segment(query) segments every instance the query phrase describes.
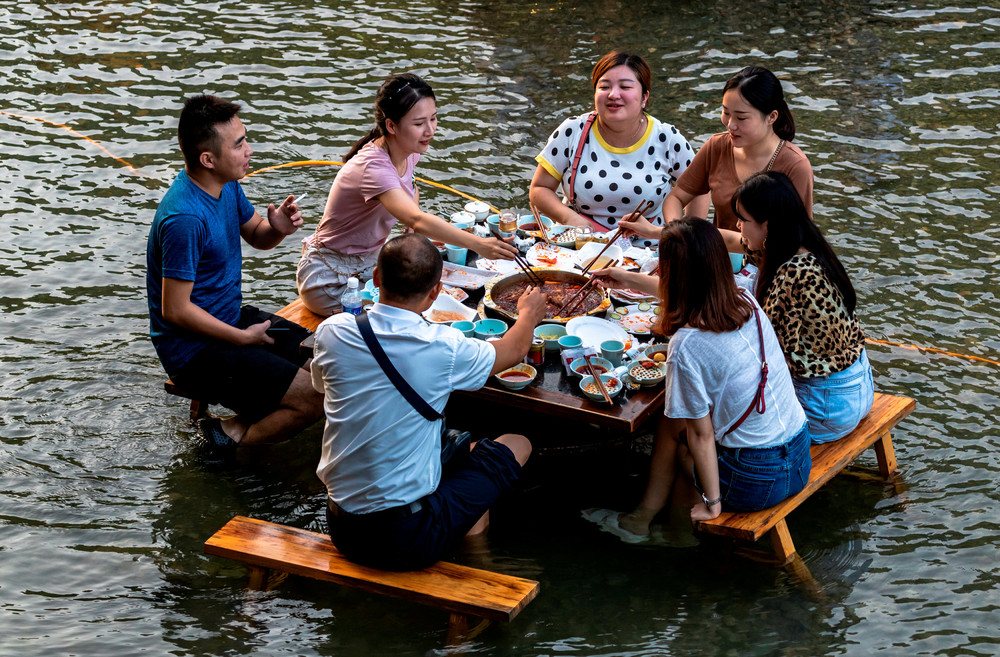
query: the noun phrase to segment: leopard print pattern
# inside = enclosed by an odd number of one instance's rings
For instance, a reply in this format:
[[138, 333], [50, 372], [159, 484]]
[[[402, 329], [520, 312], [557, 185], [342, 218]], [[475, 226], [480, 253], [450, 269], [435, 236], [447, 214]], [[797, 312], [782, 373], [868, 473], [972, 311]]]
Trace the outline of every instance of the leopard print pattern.
[[777, 270], [775, 277], [767, 292], [763, 308], [771, 322], [785, 354], [788, 366], [793, 376], [808, 378], [824, 376], [845, 370], [859, 358], [864, 347], [865, 336], [856, 315], [847, 311], [840, 291], [830, 280], [817, 259], [810, 253], [794, 255]]

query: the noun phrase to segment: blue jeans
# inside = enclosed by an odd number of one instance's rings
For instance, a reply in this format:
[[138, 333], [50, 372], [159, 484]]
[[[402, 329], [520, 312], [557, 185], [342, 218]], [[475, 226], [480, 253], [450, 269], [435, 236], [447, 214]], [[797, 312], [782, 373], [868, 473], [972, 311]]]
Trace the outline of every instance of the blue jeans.
[[843, 371], [822, 377], [808, 378], [792, 378], [795, 392], [806, 414], [813, 444], [826, 443], [840, 438], [851, 432], [871, 409], [874, 398], [873, 374], [865, 349], [854, 363]]
[[798, 434], [785, 444], [766, 448], [728, 448], [717, 444], [719, 477], [723, 511], [756, 511], [771, 507], [803, 489], [808, 481], [811, 468], [809, 427], [805, 423]]

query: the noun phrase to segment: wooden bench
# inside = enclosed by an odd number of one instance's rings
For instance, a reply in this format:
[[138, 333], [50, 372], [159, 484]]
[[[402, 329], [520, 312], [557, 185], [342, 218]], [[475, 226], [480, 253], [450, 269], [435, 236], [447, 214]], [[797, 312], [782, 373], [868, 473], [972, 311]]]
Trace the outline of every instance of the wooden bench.
[[839, 440], [811, 447], [812, 467], [808, 483], [803, 490], [773, 507], [761, 511], [748, 513], [724, 512], [713, 520], [698, 522], [696, 529], [704, 533], [728, 537], [741, 542], [755, 542], [767, 533], [770, 537], [773, 551], [780, 564], [790, 564], [797, 556], [785, 519], [788, 514], [853, 461], [868, 448], [874, 446], [880, 474], [887, 480], [898, 470], [890, 433], [894, 426], [915, 408], [915, 400], [905, 397], [876, 393], [872, 409], [853, 432]]
[[[277, 311], [275, 315], [300, 325], [309, 330], [314, 332], [325, 318], [307, 309], [299, 296], [294, 301]], [[196, 422], [199, 418], [207, 414], [210, 401], [195, 399], [180, 387], [168, 379], [164, 384], [164, 388], [167, 393], [190, 399], [190, 419], [192, 423]]]
[[[384, 571], [356, 564], [348, 560], [335, 548], [327, 535], [240, 516], [236, 516], [205, 542], [204, 552], [249, 564], [249, 588], [263, 589], [271, 571], [304, 576], [439, 608], [450, 611], [449, 640], [458, 640], [482, 629], [490, 621], [510, 622], [539, 592], [539, 582], [455, 564], [440, 562], [424, 570], [405, 572]], [[473, 619], [482, 619], [474, 626]]]

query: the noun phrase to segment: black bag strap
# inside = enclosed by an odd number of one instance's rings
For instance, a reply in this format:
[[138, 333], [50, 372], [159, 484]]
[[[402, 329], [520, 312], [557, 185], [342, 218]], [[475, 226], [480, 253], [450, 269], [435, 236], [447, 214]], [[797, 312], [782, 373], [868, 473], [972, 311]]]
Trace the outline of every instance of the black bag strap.
[[766, 409], [766, 405], [764, 392], [767, 380], [768, 370], [766, 359], [762, 326], [757, 306], [751, 299], [751, 305], [756, 321], [760, 345], [762, 363], [760, 379], [755, 395], [748, 408], [743, 414], [723, 435], [727, 435], [737, 429], [746, 419], [756, 407], [759, 414], [763, 414]]
[[361, 335], [372, 354], [386, 375], [397, 389], [416, 411], [429, 421], [436, 421], [444, 418], [444, 415], [433, 409], [405, 380], [391, 363], [381, 346], [371, 326], [366, 312], [355, 316]]
[[575, 180], [579, 163], [592, 125], [597, 116], [597, 112], [592, 112], [585, 122], [572, 163], [571, 169], [568, 182], [568, 202], [572, 207], [575, 202]]

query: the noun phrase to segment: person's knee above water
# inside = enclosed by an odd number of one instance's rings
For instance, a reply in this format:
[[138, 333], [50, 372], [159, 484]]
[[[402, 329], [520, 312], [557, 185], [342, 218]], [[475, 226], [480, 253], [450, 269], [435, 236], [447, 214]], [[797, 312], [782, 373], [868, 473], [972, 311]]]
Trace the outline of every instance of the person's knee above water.
[[[242, 272], [241, 239], [258, 249], [271, 249], [302, 225], [301, 214], [290, 195], [277, 207], [269, 204], [266, 220], [256, 213], [238, 182], [247, 173], [252, 153], [246, 130], [238, 116], [240, 105], [204, 94], [187, 99], [179, 119], [178, 138], [185, 164], [158, 206], [147, 242], [147, 295], [150, 317], [150, 335], [158, 356], [171, 379], [195, 398], [216, 402], [237, 411], [237, 416], [221, 421], [215, 418], [202, 419], [202, 428], [210, 442], [219, 446], [279, 440], [289, 437], [321, 416], [321, 398], [310, 387], [308, 372], [300, 367], [305, 361], [298, 354], [298, 343], [309, 333], [298, 326], [242, 304], [241, 284]], [[279, 320], [284, 331], [268, 333]]]
[[517, 251], [514, 247], [494, 238], [480, 238], [420, 209], [414, 171], [419, 159], [428, 149], [437, 127], [438, 116], [434, 92], [424, 80], [411, 72], [389, 76], [379, 88], [375, 100], [375, 126], [352, 147], [334, 181], [327, 200], [323, 218], [312, 236], [304, 240], [303, 251], [297, 270], [297, 287], [304, 303], [311, 311], [326, 316], [340, 311], [340, 299], [350, 277], [369, 279], [378, 253], [397, 221], [409, 228], [432, 239], [472, 250], [487, 258], [512, 259]]
[[[531, 345], [533, 328], [544, 315], [546, 296], [539, 290], [529, 290], [518, 302], [519, 319], [499, 341], [487, 342], [469, 338], [448, 325], [428, 325], [421, 316], [441, 291], [442, 260], [439, 251], [422, 235], [408, 234], [388, 240], [380, 253], [374, 273], [381, 297], [363, 316], [339, 314], [325, 320], [316, 331], [313, 385], [325, 394], [326, 419], [321, 458], [317, 471], [328, 490], [328, 519], [332, 541], [348, 558], [381, 568], [414, 569], [432, 564], [473, 528], [496, 499], [514, 484], [531, 449], [524, 436], [506, 435], [493, 440], [482, 440], [455, 469], [442, 476], [441, 436], [444, 425], [440, 416], [453, 390], [477, 390], [490, 376], [521, 361]], [[376, 360], [362, 332], [366, 317], [372, 333], [369, 337], [417, 398], [408, 400]]]
[[[542, 213], [558, 223], [601, 231], [615, 229], [623, 216], [634, 214], [641, 201], [653, 204], [645, 213], [657, 231], [663, 223], [663, 203], [675, 182], [691, 163], [695, 152], [675, 126], [660, 121], [644, 111], [650, 98], [652, 77], [648, 64], [641, 56], [615, 49], [606, 54], [594, 65], [591, 75], [595, 111], [563, 120], [536, 157], [538, 165], [531, 181], [530, 198]], [[707, 217], [708, 201], [706, 197], [691, 200], [687, 213]], [[658, 234], [643, 235], [639, 245], [654, 247], [659, 238]], [[556, 192], [560, 188], [564, 194], [561, 201]]]
[[733, 197], [731, 205], [747, 248], [761, 254], [755, 296], [773, 325], [793, 376], [797, 395], [809, 419], [809, 429], [814, 443], [828, 442], [847, 435], [870, 410], [874, 399], [873, 376], [864, 345], [865, 337], [856, 313], [856, 294], [845, 269], [818, 227], [807, 213], [790, 179], [780, 172], [762, 172], [746, 180]]
[[686, 218], [667, 224], [660, 243], [660, 293], [662, 301], [658, 332], [671, 337], [666, 358], [664, 421], [655, 438], [646, 490], [638, 507], [629, 514], [601, 518], [610, 530], [634, 537], [647, 533], [650, 521], [667, 503], [673, 490], [680, 496], [676, 503], [689, 505], [692, 521], [715, 518], [722, 510], [749, 511], [770, 507], [802, 489], [808, 480], [811, 465], [806, 417], [794, 393], [792, 381], [772, 327], [754, 299], [734, 286], [729, 259], [720, 233], [707, 221]]

